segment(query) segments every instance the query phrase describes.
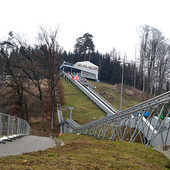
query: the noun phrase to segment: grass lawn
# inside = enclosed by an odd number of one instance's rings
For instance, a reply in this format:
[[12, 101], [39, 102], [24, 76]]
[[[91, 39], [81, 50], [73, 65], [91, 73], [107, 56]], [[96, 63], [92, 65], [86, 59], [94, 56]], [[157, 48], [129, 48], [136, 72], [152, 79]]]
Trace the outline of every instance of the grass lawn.
[[93, 137], [84, 136], [80, 135], [72, 134], [64, 134], [59, 138], [65, 142], [65, 145], [54, 148], [48, 149], [44, 151], [33, 152], [17, 156], [12, 156], [4, 157], [0, 158], [0, 169], [35, 169], [35, 170], [40, 169], [138, 169], [148, 169], [148, 170], [152, 169], [156, 170], [158, 169], [162, 170], [170, 168], [170, 161], [162, 154], [152, 149], [152, 147], [146, 148], [146, 146], [142, 144], [136, 143], [131, 143], [123, 141], [98, 140]]

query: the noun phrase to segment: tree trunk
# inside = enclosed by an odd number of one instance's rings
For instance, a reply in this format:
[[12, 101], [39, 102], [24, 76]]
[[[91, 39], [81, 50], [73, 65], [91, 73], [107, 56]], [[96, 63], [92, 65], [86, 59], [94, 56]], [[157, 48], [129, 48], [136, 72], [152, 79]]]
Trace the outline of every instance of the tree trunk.
[[44, 99], [40, 98], [41, 106], [41, 113], [42, 123], [41, 121], [42, 127], [42, 131], [45, 131], [45, 123], [44, 116], [45, 118], [44, 113], [44, 107], [43, 100]]
[[51, 117], [51, 124], [50, 128], [52, 131], [53, 128], [54, 120], [55, 106], [55, 91], [56, 90], [52, 89], [52, 104]]

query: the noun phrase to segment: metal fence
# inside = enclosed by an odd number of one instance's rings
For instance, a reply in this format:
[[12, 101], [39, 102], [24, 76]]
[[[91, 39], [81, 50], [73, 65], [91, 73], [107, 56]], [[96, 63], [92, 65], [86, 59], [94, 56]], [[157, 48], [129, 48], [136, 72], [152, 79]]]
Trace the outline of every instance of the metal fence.
[[11, 116], [6, 114], [0, 113], [0, 142], [6, 140], [11, 140], [13, 138], [22, 137], [20, 136], [29, 135], [30, 133], [30, 126], [27, 121], [24, 120], [20, 118], [15, 116]]
[[77, 128], [81, 126], [78, 124], [78, 123], [71, 119], [68, 119], [60, 123], [60, 132], [61, 134], [66, 133], [70, 133], [77, 129]]

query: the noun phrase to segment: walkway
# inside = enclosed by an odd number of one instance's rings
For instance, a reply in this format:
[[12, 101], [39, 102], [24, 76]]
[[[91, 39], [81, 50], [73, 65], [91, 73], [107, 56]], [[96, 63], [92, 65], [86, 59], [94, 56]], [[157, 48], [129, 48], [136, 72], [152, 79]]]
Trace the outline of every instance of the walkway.
[[20, 139], [14, 140], [11, 142], [6, 142], [6, 144], [0, 144], [0, 157], [4, 156], [13, 155], [19, 155], [28, 152], [32, 152], [42, 150], [46, 150], [44, 149], [56, 147], [56, 144], [54, 140], [48, 137], [30, 136], [26, 136]]

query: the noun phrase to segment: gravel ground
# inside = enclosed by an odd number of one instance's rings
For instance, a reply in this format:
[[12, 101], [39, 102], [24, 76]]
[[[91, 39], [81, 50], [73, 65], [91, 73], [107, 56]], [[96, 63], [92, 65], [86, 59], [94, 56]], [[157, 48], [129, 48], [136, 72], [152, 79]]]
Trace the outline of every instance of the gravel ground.
[[31, 136], [26, 136], [20, 139], [13, 140], [12, 142], [7, 142], [4, 144], [1, 143], [0, 146], [0, 157], [4, 156], [13, 155], [19, 155], [24, 153], [37, 151], [42, 150], [46, 150], [44, 149], [56, 147], [56, 143], [52, 138], [46, 137], [33, 136], [29, 135]]
[[169, 159], [170, 159], [170, 145], [165, 146], [163, 145], [158, 145], [160, 146], [156, 146], [154, 149], [162, 153]]

